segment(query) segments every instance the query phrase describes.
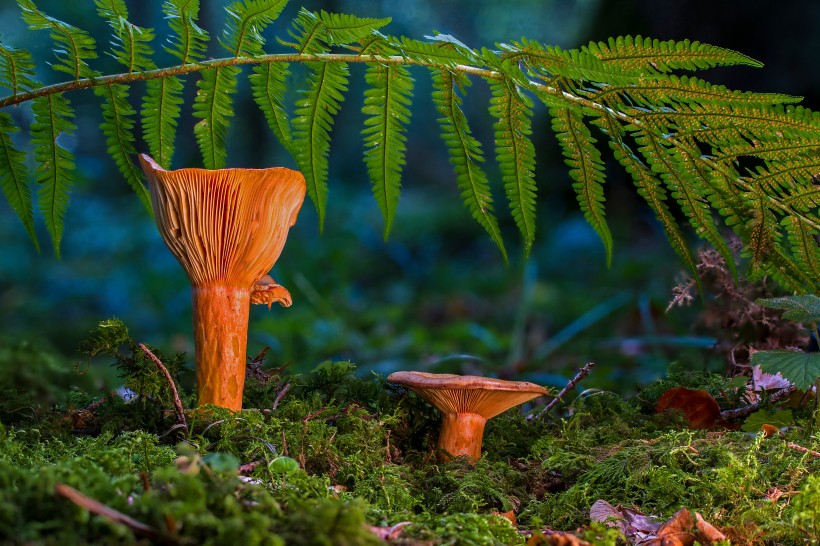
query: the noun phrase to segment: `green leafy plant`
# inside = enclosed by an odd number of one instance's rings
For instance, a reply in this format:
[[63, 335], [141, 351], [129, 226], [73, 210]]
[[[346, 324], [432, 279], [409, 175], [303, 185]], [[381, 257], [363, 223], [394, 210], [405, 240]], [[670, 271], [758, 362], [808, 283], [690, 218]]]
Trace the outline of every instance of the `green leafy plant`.
[[[218, 41], [228, 54], [223, 58], [205, 59], [209, 34], [197, 25], [198, 1], [167, 0], [163, 7], [171, 32], [166, 51], [180, 61], [172, 67], [155, 66], [155, 31], [130, 24], [124, 0], [96, 0], [98, 14], [109, 22], [114, 36], [109, 53], [125, 68], [122, 73], [102, 75], [92, 67], [98, 46], [86, 31], [41, 12], [31, 0], [17, 0], [29, 28], [48, 31], [55, 45], [51, 68], [70, 79], [46, 85], [35, 72], [35, 60], [30, 52], [0, 42], [0, 83], [10, 94], [0, 99], [0, 109], [31, 102], [34, 118], [27, 132], [35, 158], [40, 210], [58, 254], [74, 165], [73, 155], [58, 141], [61, 134], [73, 134], [76, 116], [67, 95], [92, 88], [103, 100], [101, 127], [112, 159], [147, 207], [147, 192], [134, 162], [137, 118], [150, 153], [166, 169], [172, 162], [185, 85], [195, 78], [194, 133], [206, 169], [220, 168], [227, 164], [227, 132], [234, 115], [233, 103], [245, 64], [250, 66], [250, 92], [282, 146], [292, 154], [308, 182], [308, 193], [323, 224], [327, 203], [328, 156], [335, 116], [346, 94], [350, 64], [366, 64], [363, 142], [372, 189], [385, 220], [385, 237], [391, 229], [399, 196], [414, 79], [411, 69], [430, 72], [442, 133], [465, 205], [506, 257], [482, 145], [474, 136], [460, 105], [473, 79], [487, 84], [493, 94], [488, 108], [495, 121], [494, 152], [510, 211], [528, 252], [536, 236], [535, 150], [530, 135], [535, 99], [545, 104], [568, 164], [581, 211], [601, 238], [609, 261], [614, 243], [606, 219], [605, 170], [599, 140], [604, 141], [659, 219], [674, 250], [693, 271], [696, 266], [678, 215], [682, 214], [697, 235], [715, 247], [734, 271], [735, 263], [716, 217], [740, 236], [754, 276], [770, 275], [791, 292], [820, 292], [820, 223], [817, 181], [820, 117], [789, 95], [734, 91], [681, 72], [731, 65], [761, 66], [758, 62], [738, 52], [693, 41], [662, 41], [628, 35], [566, 51], [527, 39], [475, 49], [448, 35], [437, 34], [424, 41], [381, 33], [388, 20], [301, 10], [275, 52], [268, 49], [262, 33], [281, 13], [287, 0], [244, 0], [229, 5], [227, 24]], [[33, 203], [23, 149], [14, 134], [25, 125], [14, 112], [0, 111], [0, 186], [35, 244]], [[305, 88], [294, 106], [283, 103], [290, 85]], [[309, 74], [305, 82], [291, 76], [291, 63], [304, 64]], [[143, 93], [140, 112], [130, 106], [131, 92]]]

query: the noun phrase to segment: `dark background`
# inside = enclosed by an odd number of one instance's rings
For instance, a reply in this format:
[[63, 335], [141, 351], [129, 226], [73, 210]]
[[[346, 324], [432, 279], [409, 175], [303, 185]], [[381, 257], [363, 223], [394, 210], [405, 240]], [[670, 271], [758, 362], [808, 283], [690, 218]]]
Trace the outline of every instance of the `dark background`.
[[[607, 212], [615, 238], [614, 261], [607, 270], [602, 246], [581, 215], [543, 107], [536, 106], [532, 134], [538, 154], [539, 212], [537, 240], [529, 260], [525, 260], [491, 160], [487, 166], [511, 259], [507, 265], [461, 202], [439, 133], [426, 69], [412, 70], [416, 81], [402, 198], [391, 238], [384, 243], [382, 219], [371, 195], [362, 157], [363, 66], [351, 66], [350, 88], [332, 134], [329, 207], [324, 232], [319, 234], [313, 205], [306, 203], [273, 276], [293, 292], [293, 308], [252, 310], [249, 355], [269, 345], [268, 363], [308, 370], [323, 360], [350, 358], [365, 370], [419, 369], [525, 375], [543, 383], [558, 384], [590, 358], [602, 364], [588, 384], [623, 391], [664, 372], [668, 363], [682, 359], [692, 366], [721, 366], [708, 350], [714, 333], [692, 330], [699, 308], [663, 313], [681, 267], [647, 208], [639, 200], [617, 165], [608, 166]], [[166, 349], [192, 352], [189, 284], [148, 217], [105, 153], [98, 102], [91, 91], [68, 95], [78, 115], [76, 135], [60, 140], [77, 155], [77, 172], [65, 226], [61, 260], [55, 259], [40, 218], [37, 226], [42, 249], [38, 254], [6, 202], [0, 205], [0, 343], [10, 346], [25, 339], [63, 354], [67, 364], [82, 359], [75, 347], [100, 320], [116, 316], [127, 322], [135, 338]], [[524, 37], [567, 48], [624, 34], [696, 40], [737, 50], [764, 62], [765, 68], [715, 69], [698, 75], [729, 87], [804, 96], [807, 108], [818, 108], [820, 3], [813, 1], [570, 1], [342, 0], [334, 2], [305, 1], [304, 8], [394, 19], [385, 32], [421, 38], [435, 31], [451, 34], [475, 48]], [[236, 113], [229, 140], [228, 166], [296, 166], [271, 135], [243, 80], [234, 105]], [[0, 2], [0, 38], [10, 45], [27, 49], [47, 60], [51, 46], [46, 33], [27, 31], [13, 2]], [[91, 0], [37, 2], [45, 12], [90, 31], [102, 49], [110, 37]], [[482, 81], [475, 81], [463, 106], [488, 158], [492, 157], [492, 123], [487, 113], [488, 90]], [[196, 76], [186, 79], [187, 100], [180, 123], [174, 167], [202, 166], [193, 138], [190, 108]], [[130, 2], [131, 21], [156, 29], [155, 49], [168, 31], [158, 2]], [[217, 38], [224, 22], [223, 2], [203, 1], [200, 25]], [[300, 5], [293, 2], [268, 32], [268, 52], [282, 51], [274, 36], [284, 37]], [[296, 101], [304, 73], [297, 68], [288, 104]], [[94, 66], [106, 72], [120, 71], [104, 53]], [[40, 77], [49, 84], [60, 80], [59, 75], [41, 66]], [[161, 67], [173, 63], [163, 51], [156, 56]], [[209, 55], [225, 55], [213, 38]], [[28, 106], [13, 113], [30, 120]], [[131, 94], [139, 99], [144, 89], [138, 84]]]

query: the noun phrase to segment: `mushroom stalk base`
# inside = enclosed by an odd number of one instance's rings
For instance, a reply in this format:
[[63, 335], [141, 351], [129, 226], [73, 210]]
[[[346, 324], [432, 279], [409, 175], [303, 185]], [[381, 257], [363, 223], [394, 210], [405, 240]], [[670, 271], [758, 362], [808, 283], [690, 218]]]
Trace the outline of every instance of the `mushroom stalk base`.
[[445, 413], [443, 417], [438, 443], [440, 461], [446, 461], [452, 458], [465, 455], [474, 461], [481, 458], [483, 434], [487, 419], [479, 414], [471, 413]]
[[245, 378], [247, 335], [250, 301], [250, 289], [225, 286], [214, 286], [198, 287], [194, 286], [192, 291], [193, 297], [193, 316], [197, 386], [199, 398], [199, 405], [212, 404], [238, 411], [242, 406], [242, 396]]

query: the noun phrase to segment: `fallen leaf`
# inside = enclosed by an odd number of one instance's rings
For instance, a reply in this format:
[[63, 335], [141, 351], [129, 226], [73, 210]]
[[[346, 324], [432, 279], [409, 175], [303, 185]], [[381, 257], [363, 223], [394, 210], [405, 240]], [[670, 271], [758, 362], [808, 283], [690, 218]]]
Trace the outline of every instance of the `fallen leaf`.
[[698, 390], [681, 387], [676, 387], [668, 390], [662, 395], [656, 406], [656, 411], [661, 412], [671, 409], [678, 409], [683, 411], [693, 429], [705, 429], [713, 427], [720, 418], [720, 408], [716, 400], [704, 390]]
[[752, 367], [751, 390], [755, 391], [772, 390], [778, 390], [789, 387], [791, 383], [783, 377], [781, 373], [771, 374], [762, 371], [760, 365], [755, 365]]
[[511, 510], [503, 513], [497, 512], [493, 512], [493, 515], [497, 515], [502, 517], [510, 521], [513, 526], [517, 526], [517, 522], [515, 514], [513, 510]]
[[552, 531], [545, 531], [542, 533], [537, 531], [530, 536], [526, 542], [526, 546], [592, 546], [592, 544], [568, 532]]
[[708, 545], [719, 541], [726, 540], [726, 536], [712, 525], [703, 519], [700, 513], [695, 512], [696, 525], [697, 531], [697, 540], [704, 545]]
[[412, 522], [401, 522], [389, 527], [383, 527], [368, 525], [366, 526], [367, 530], [377, 537], [385, 541], [394, 540], [400, 538], [404, 528]]

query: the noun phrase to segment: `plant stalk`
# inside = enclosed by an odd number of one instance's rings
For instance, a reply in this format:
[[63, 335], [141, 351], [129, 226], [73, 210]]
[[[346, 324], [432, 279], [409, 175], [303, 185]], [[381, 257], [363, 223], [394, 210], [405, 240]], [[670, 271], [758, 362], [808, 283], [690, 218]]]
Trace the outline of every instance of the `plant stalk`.
[[250, 289], [228, 286], [212, 285], [201, 287], [194, 286], [192, 290], [197, 385], [200, 390], [198, 405], [213, 404], [236, 411], [242, 409], [242, 396], [245, 378], [247, 336], [250, 302]]
[[443, 462], [453, 458], [465, 455], [474, 461], [481, 457], [483, 436], [485, 426], [487, 419], [479, 414], [471, 413], [444, 413], [442, 420], [442, 425], [437, 446], [440, 451], [439, 460]]

